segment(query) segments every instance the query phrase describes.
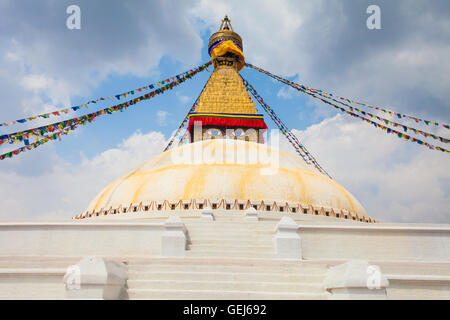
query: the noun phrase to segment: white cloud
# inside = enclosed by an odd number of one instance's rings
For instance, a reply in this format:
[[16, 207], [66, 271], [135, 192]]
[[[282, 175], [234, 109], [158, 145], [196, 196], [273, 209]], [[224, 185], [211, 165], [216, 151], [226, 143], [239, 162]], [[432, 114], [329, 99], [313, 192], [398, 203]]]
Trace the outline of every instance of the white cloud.
[[187, 95], [183, 95], [180, 91], [177, 91], [176, 94], [177, 97], [182, 104], [186, 104], [191, 101], [192, 98], [191, 97]]
[[59, 107], [71, 105], [70, 99], [76, 96], [89, 97], [93, 89], [109, 76], [118, 74], [147, 77], [159, 74], [158, 65], [163, 56], [169, 57], [178, 64], [181, 70], [199, 62], [202, 42], [186, 14], [189, 4], [184, 2], [176, 3], [163, 1], [157, 2], [141, 2], [137, 5], [126, 2], [96, 1], [81, 1], [82, 25], [80, 30], [68, 30], [65, 25], [65, 9], [71, 1], [60, 1], [44, 0], [38, 3], [24, 3], [8, 0], [3, 2], [2, 8], [4, 28], [0, 30], [0, 92], [4, 100], [0, 108], [0, 112], [5, 119], [15, 119], [44, 111], [41, 105], [30, 105], [20, 108], [16, 101], [39, 98]]
[[44, 89], [48, 87], [48, 82], [44, 75], [35, 75], [31, 74], [23, 77], [21, 83], [23, 87], [29, 90], [37, 90]]
[[166, 119], [169, 113], [167, 111], [159, 110], [157, 112], [157, 116], [158, 122], [160, 126], [165, 126], [167, 123]]
[[295, 93], [294, 89], [293, 89], [290, 87], [284, 87], [280, 89], [277, 94], [277, 97], [285, 99], [291, 99]]
[[24, 164], [18, 166], [19, 170], [0, 170], [0, 194], [2, 194], [2, 210], [0, 214], [1, 219], [22, 219], [26, 218], [41, 219], [45, 218], [58, 219], [67, 219], [83, 211], [94, 197], [107, 185], [124, 174], [132, 168], [153, 155], [161, 153], [167, 143], [162, 133], [156, 132], [144, 133], [137, 131], [116, 147], [105, 151], [91, 158], [83, 157], [79, 163], [71, 163], [54, 154], [54, 145], [50, 144], [34, 151], [23, 154], [20, 161], [26, 162], [28, 157], [39, 158], [39, 163], [49, 163], [48, 167], [42, 168], [38, 165], [31, 168], [31, 173], [20, 170]]
[[[338, 182], [348, 189], [362, 204], [373, 218], [386, 222], [413, 222], [450, 223], [449, 211], [450, 203], [450, 173], [448, 169], [448, 155], [443, 153], [428, 149], [416, 144], [406, 141], [356, 120], [339, 114], [332, 118], [326, 119], [320, 123], [309, 127], [305, 131], [293, 130], [299, 139], [308, 149], [328, 173]], [[295, 153], [290, 145], [284, 139], [282, 145], [287, 152]]]

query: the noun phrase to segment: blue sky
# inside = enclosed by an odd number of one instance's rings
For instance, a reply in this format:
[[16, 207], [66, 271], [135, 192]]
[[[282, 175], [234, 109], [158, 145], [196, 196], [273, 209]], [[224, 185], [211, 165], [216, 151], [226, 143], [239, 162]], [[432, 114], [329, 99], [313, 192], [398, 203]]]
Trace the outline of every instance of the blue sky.
[[[213, 71], [213, 66], [207, 69], [190, 80], [183, 83], [175, 89], [152, 99], [141, 102], [124, 112], [112, 115], [106, 115], [98, 118], [94, 124], [89, 124], [82, 128], [83, 133], [79, 135], [71, 135], [64, 137], [64, 142], [56, 149], [58, 154], [76, 162], [80, 151], [89, 157], [94, 156], [98, 151], [99, 144], [104, 148], [112, 148], [137, 130], [146, 131], [153, 130], [162, 132], [166, 137], [171, 136], [181, 123], [206, 82]], [[257, 89], [259, 93], [271, 107], [276, 108], [277, 113], [290, 128], [306, 129], [311, 124], [320, 122], [325, 117], [321, 115], [313, 117], [301, 117], [299, 113], [307, 113], [311, 108], [311, 104], [305, 96], [291, 89], [290, 95], [291, 99], [280, 99], [277, 95], [282, 88], [289, 91], [288, 87], [254, 70], [246, 68], [240, 74], [246, 79]], [[92, 98], [110, 96], [162, 80], [189, 69], [174, 61], [168, 56], [163, 56], [157, 68], [160, 74], [149, 77], [141, 77], [114, 74], [107, 77], [92, 93]], [[211, 60], [206, 50], [210, 34], [205, 32], [202, 36], [203, 45], [201, 63]], [[89, 107], [84, 114], [112, 105], [112, 101], [106, 101]], [[91, 97], [73, 97], [73, 104], [78, 105], [86, 102]], [[276, 127], [268, 116], [265, 121], [271, 129]], [[259, 113], [266, 115], [264, 111], [255, 101]], [[160, 112], [166, 113], [164, 117], [157, 117]], [[54, 117], [47, 122], [57, 121]], [[331, 109], [330, 114], [337, 113]], [[296, 76], [288, 78], [294, 80]], [[192, 67], [199, 66], [195, 63]], [[298, 115], [292, 118], [292, 114]]]
[[[96, 120], [95, 124], [89, 124], [83, 127], [83, 134], [67, 136], [57, 149], [58, 154], [76, 159], [79, 154], [81, 143], [83, 152], [87, 156], [94, 156], [98, 151], [98, 144], [102, 144], [106, 148], [111, 148], [138, 129], [144, 131], [154, 130], [162, 132], [166, 137], [170, 136], [179, 126], [214, 69], [211, 67], [173, 90], [147, 101], [143, 101], [122, 113], [100, 117]], [[293, 99], [278, 99], [277, 94], [281, 88], [286, 87], [261, 74], [254, 70], [246, 69], [241, 72], [242, 76], [252, 83], [268, 104], [273, 107], [288, 126], [302, 129], [323, 119], [322, 115], [316, 119], [306, 118], [300, 121], [300, 116], [292, 117], [292, 113], [298, 114], [307, 108], [308, 100], [298, 92], [292, 92]], [[151, 83], [179, 73], [182, 69], [175, 70], [177, 65], [163, 58], [158, 68], [161, 72], [161, 76], [156, 76], [151, 79], [125, 76], [111, 76], [95, 90], [92, 97], [108, 96]], [[88, 108], [94, 110], [111, 105], [109, 101]], [[276, 128], [268, 116], [266, 122], [270, 128]], [[158, 112], [167, 112], [166, 116], [159, 121]], [[80, 97], [75, 104], [86, 102], [86, 97]], [[258, 113], [266, 115], [258, 104]], [[87, 135], [91, 135], [90, 139], [86, 139]], [[205, 56], [202, 61], [208, 61]]]
[[[200, 73], [190, 80], [183, 83], [175, 89], [152, 99], [141, 102], [122, 113], [100, 116], [95, 123], [85, 125], [74, 134], [63, 137], [64, 142], [57, 146], [55, 152], [69, 161], [77, 162], [81, 151], [86, 157], [91, 157], [98, 153], [100, 144], [105, 149], [113, 147], [137, 130], [146, 132], [150, 130], [159, 131], [169, 138], [179, 126], [206, 82], [213, 71], [213, 66]], [[303, 130], [312, 124], [320, 122], [325, 117], [321, 115], [312, 117], [299, 114], [311, 112], [311, 104], [305, 96], [274, 80], [249, 68], [245, 68], [240, 74], [254, 86], [269, 105], [274, 108], [289, 127]], [[169, 55], [164, 55], [160, 60], [156, 68], [157, 74], [142, 77], [128, 74], [123, 75], [115, 73], [110, 74], [95, 87], [91, 87], [91, 96], [71, 96], [71, 105], [79, 105], [99, 97], [107, 97], [159, 81], [188, 70], [185, 65], [172, 59]], [[94, 104], [90, 104], [88, 109], [83, 108], [75, 113], [70, 113], [66, 116], [57, 118], [51, 117], [39, 125], [48, 124], [92, 112], [125, 100], [108, 100]], [[190, 65], [192, 68], [211, 59], [206, 51], [211, 32], [202, 32], [201, 36], [203, 45], [199, 63]], [[19, 128], [28, 128], [37, 127], [36, 122], [31, 122], [20, 126], [2, 128], [2, 132], [7, 133], [15, 131]], [[289, 93], [290, 99], [283, 99], [278, 96], [282, 88]], [[11, 119], [19, 118], [24, 115], [19, 108], [16, 115], [12, 114]], [[268, 116], [266, 122], [271, 130], [276, 127]], [[256, 102], [259, 113], [266, 115], [264, 111]], [[55, 110], [67, 107], [67, 105], [55, 105]], [[287, 77], [295, 81], [296, 76]], [[337, 112], [330, 110], [330, 115]], [[298, 115], [292, 118], [292, 114]], [[132, 97], [141, 95], [137, 94]]]
[[[207, 46], [209, 35], [217, 30], [224, 15], [228, 14], [234, 28], [243, 38], [245, 55], [248, 62], [295, 81], [374, 105], [387, 106], [396, 111], [450, 124], [450, 62], [449, 5], [447, 1], [357, 1], [226, 1], [78, 1], [4, 1], [0, 2], [0, 42], [0, 93], [3, 99], [0, 109], [2, 122], [83, 103], [94, 98], [109, 96], [167, 78], [208, 61]], [[297, 135], [327, 171], [359, 199], [371, 216], [386, 221], [450, 223], [449, 205], [450, 181], [448, 156], [396, 138], [359, 121], [337, 113], [330, 107], [303, 95], [253, 70], [244, 69], [241, 73]], [[204, 71], [175, 89], [148, 101], [141, 102], [122, 113], [104, 116], [62, 138], [62, 142], [50, 142], [37, 149], [0, 162], [0, 187], [4, 208], [0, 218], [67, 218], [83, 210], [89, 202], [104, 186], [147, 158], [162, 151], [170, 135], [182, 121], [210, 74]], [[72, 3], [81, 7], [81, 30], [68, 30], [65, 25], [67, 15], [64, 11]], [[381, 7], [382, 30], [368, 30], [366, 9], [370, 3]], [[58, 116], [44, 121], [33, 121], [26, 125], [0, 129], [4, 133], [58, 121]], [[112, 104], [106, 102], [90, 106], [85, 112], [70, 113], [67, 118], [94, 111]], [[448, 130], [424, 128], [448, 138]], [[0, 152], [10, 150], [10, 146], [0, 146]], [[270, 119], [265, 117], [270, 129], [274, 127]]]

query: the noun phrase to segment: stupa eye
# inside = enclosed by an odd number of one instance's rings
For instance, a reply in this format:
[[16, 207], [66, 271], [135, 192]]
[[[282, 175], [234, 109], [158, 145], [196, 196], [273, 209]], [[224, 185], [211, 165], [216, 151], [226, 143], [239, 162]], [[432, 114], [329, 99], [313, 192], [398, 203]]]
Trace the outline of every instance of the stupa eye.
[[219, 129], [213, 128], [212, 129], [208, 129], [206, 132], [207, 135], [210, 136], [221, 136], [222, 134], [222, 133]]
[[244, 130], [242, 129], [238, 129], [234, 131], [233, 134], [234, 136], [239, 137], [244, 136], [245, 134]]

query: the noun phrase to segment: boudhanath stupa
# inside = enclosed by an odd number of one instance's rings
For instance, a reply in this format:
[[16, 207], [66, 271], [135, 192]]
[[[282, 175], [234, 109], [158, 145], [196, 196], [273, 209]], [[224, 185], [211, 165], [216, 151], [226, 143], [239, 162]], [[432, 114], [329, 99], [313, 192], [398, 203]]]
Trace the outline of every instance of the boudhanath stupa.
[[239, 73], [243, 66], [243, 42], [226, 16], [218, 31], [211, 35], [208, 47], [214, 70], [200, 95], [194, 111], [189, 113], [187, 133], [183, 143], [148, 159], [105, 187], [87, 206], [85, 211], [66, 221], [10, 221], [0, 223], [0, 298], [6, 299], [304, 299], [450, 299], [450, 225], [385, 223], [374, 220], [359, 201], [345, 188], [316, 167], [293, 155], [277, 148], [267, 141], [267, 126], [264, 115], [260, 114]]

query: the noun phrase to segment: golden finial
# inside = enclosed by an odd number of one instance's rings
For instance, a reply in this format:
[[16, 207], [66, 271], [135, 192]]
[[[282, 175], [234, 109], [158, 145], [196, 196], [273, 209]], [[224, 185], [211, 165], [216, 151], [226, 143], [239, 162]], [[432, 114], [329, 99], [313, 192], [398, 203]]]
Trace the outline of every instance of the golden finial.
[[230, 21], [228, 17], [226, 14], [223, 20], [222, 18], [220, 29], [219, 27], [219, 31], [222, 30], [229, 30], [233, 31], [233, 29], [231, 25], [231, 19]]
[[[226, 14], [222, 21], [218, 31], [211, 35], [210, 40], [209, 38], [208, 52], [214, 61], [214, 68], [218, 67], [218, 63], [217, 59], [221, 60], [221, 65], [231, 66], [235, 68], [239, 71], [243, 68], [244, 64], [243, 48], [242, 41], [241, 37], [233, 31], [230, 20]], [[235, 46], [236, 48], [232, 50], [229, 48], [223, 52], [218, 55], [212, 52], [219, 44], [231, 40], [233, 44], [230, 46]], [[235, 57], [231, 57], [232, 55], [240, 56], [238, 61]]]
[[224, 19], [221, 20], [221, 24], [218, 31], [211, 36], [209, 41], [209, 45], [208, 48], [210, 49], [212, 45], [216, 42], [220, 40], [232, 40], [242, 49], [243, 49], [241, 37], [236, 33], [235, 33], [231, 24], [231, 20], [229, 19], [227, 15], [225, 15]]

